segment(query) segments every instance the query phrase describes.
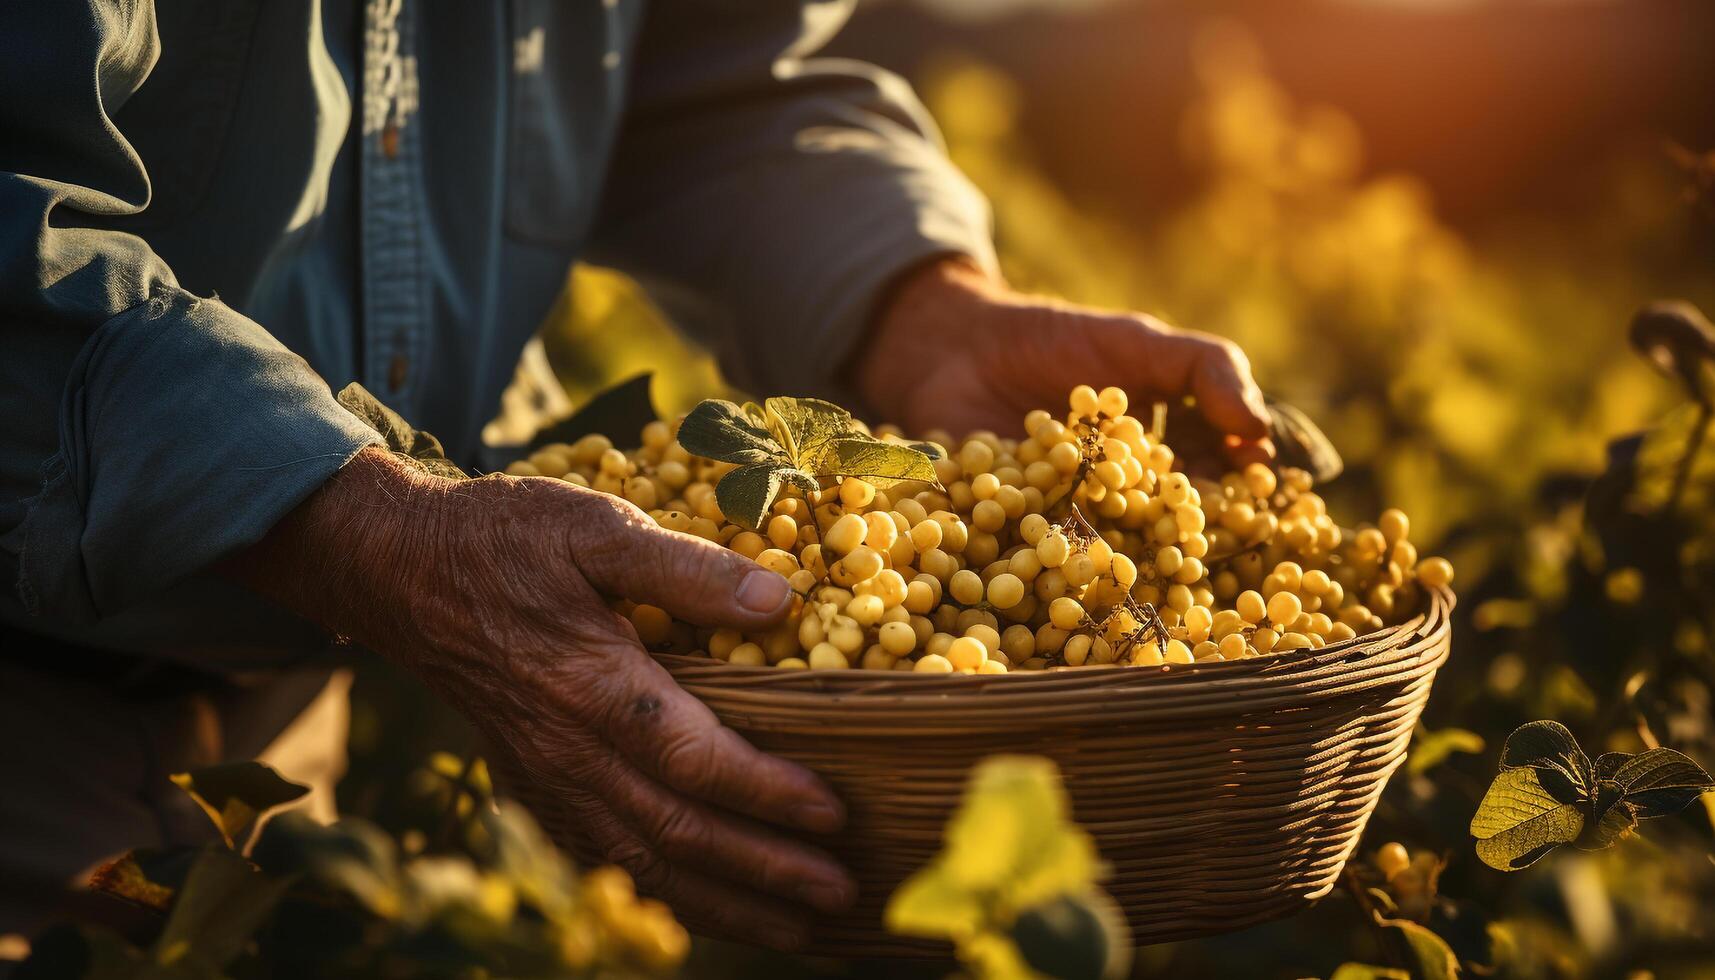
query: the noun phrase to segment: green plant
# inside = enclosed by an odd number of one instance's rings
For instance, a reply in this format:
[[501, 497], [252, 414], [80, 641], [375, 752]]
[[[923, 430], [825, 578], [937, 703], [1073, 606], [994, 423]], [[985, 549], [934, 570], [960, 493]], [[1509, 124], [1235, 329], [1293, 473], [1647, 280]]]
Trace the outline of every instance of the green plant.
[[1680, 812], [1715, 785], [1709, 774], [1682, 753], [1660, 746], [1638, 754], [1609, 751], [1592, 762], [1565, 727], [1554, 721], [1534, 721], [1514, 731], [1503, 746], [1500, 771], [1489, 788], [1470, 824], [1478, 856], [1491, 867], [1509, 871], [1529, 866], [1557, 846], [1570, 843], [1587, 850], [1605, 849], [1632, 832], [1639, 820]]
[[960, 960], [982, 980], [1020, 980], [1045, 975], [1066, 980], [1098, 980], [1126, 975], [1131, 947], [1116, 907], [1096, 885], [1103, 870], [1092, 839], [1070, 819], [1068, 802], [1054, 763], [1038, 757], [992, 756], [972, 769], [962, 802], [947, 824], [943, 852], [894, 891], [885, 912], [888, 929], [900, 934], [952, 940]]

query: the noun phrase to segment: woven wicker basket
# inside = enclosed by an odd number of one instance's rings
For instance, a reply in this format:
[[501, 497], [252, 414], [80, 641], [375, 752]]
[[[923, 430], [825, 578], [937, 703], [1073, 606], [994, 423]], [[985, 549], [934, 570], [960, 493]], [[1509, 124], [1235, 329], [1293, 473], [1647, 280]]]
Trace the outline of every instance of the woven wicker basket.
[[1093, 835], [1112, 873], [1104, 885], [1124, 911], [1138, 945], [1227, 931], [1296, 913], [1332, 889], [1388, 778], [1402, 759], [1437, 670], [1448, 654], [1452, 594], [1441, 591], [1424, 614], [1400, 626], [1324, 648], [1256, 659], [1161, 669], [1095, 668], [988, 676], [792, 671], [730, 667], [701, 658], [658, 656], [679, 682], [758, 748], [803, 764], [827, 780], [850, 807], [848, 830], [824, 843], [859, 880], [861, 896], [853, 913], [820, 922], [812, 944], [818, 954], [857, 957], [939, 955], [946, 948], [887, 934], [880, 913], [895, 886], [940, 850], [943, 825], [960, 798], [967, 772], [981, 757], [1000, 752], [1049, 756], [1059, 765], [1078, 821]]

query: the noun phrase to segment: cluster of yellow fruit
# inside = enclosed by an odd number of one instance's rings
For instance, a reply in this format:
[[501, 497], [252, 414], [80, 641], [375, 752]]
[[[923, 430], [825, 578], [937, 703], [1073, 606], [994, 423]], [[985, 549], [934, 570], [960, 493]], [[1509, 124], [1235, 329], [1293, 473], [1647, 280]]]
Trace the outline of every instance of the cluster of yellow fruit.
[[955, 449], [933, 463], [940, 485], [904, 483], [883, 491], [855, 477], [808, 496], [783, 495], [756, 531], [726, 521], [716, 500], [716, 484], [734, 466], [689, 455], [665, 422], [644, 427], [641, 449], [623, 453], [600, 435], [542, 449], [507, 472], [556, 477], [628, 498], [666, 527], [722, 543], [788, 578], [798, 596], [787, 622], [764, 634], [697, 630], [646, 604], [624, 607], [643, 642], [652, 649], [703, 653], [735, 665], [809, 669], [850, 668], [980, 673], [1117, 664], [1152, 666], [1239, 659], [1323, 646], [1400, 622], [1419, 610], [1424, 590], [1447, 586], [1454, 572], [1445, 558], [1418, 558], [1405, 513], [1388, 509], [1375, 524], [1350, 533], [1334, 523], [1304, 470], [1253, 465], [1212, 482], [1174, 471], [1174, 450], [1132, 416], [1122, 389], [1074, 388], [1064, 421], [1041, 409], [1027, 414], [1023, 441], [978, 431], [957, 443], [944, 433], [928, 433], [926, 441]]

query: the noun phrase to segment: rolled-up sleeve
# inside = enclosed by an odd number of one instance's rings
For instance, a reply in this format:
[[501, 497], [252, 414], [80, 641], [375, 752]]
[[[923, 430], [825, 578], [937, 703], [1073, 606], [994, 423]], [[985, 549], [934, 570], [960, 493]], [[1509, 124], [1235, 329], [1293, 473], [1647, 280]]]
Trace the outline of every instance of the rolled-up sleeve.
[[0, 440], [7, 480], [0, 506], [0, 547], [22, 610], [63, 623], [85, 623], [127, 607], [260, 538], [273, 524], [378, 435], [337, 404], [323, 379], [259, 325], [219, 302], [190, 295], [140, 237], [95, 226], [146, 208], [150, 185], [142, 162], [112, 121], [112, 114], [145, 80], [159, 52], [151, 3], [90, 1], [0, 7], [0, 319], [5, 351], [0, 367], [4, 419]]
[[656, 3], [651, 6], [634, 56], [631, 103], [611, 169], [589, 258], [633, 274], [675, 320], [716, 349], [729, 376], [754, 391], [841, 394], [836, 375], [867, 327], [882, 291], [903, 271], [937, 255], [964, 255], [993, 270], [995, 263], [986, 201], [946, 158], [933, 123], [902, 78], [849, 60], [806, 58], [836, 32], [851, 12], [849, 3], [771, 0], [739, 3]]

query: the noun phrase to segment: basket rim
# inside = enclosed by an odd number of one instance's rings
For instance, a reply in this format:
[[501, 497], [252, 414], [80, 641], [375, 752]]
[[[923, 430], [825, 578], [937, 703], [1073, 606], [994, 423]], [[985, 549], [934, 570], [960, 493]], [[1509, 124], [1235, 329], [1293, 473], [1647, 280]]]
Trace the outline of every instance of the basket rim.
[[1228, 697], [1242, 689], [1271, 688], [1316, 680], [1335, 680], [1338, 687], [1364, 688], [1396, 679], [1401, 666], [1423, 666], [1426, 652], [1437, 667], [1445, 653], [1455, 595], [1446, 586], [1431, 590], [1428, 609], [1404, 623], [1327, 646], [1241, 660], [1150, 668], [1117, 664], [990, 675], [844, 670], [782, 670], [772, 667], [735, 667], [709, 658], [667, 653], [650, 654], [682, 685], [697, 691], [718, 691], [724, 700], [840, 702], [846, 708], [869, 700], [877, 706], [929, 699], [940, 701], [963, 695], [1006, 700], [1032, 695], [1050, 696], [1094, 689], [1170, 688], [1177, 697]]

